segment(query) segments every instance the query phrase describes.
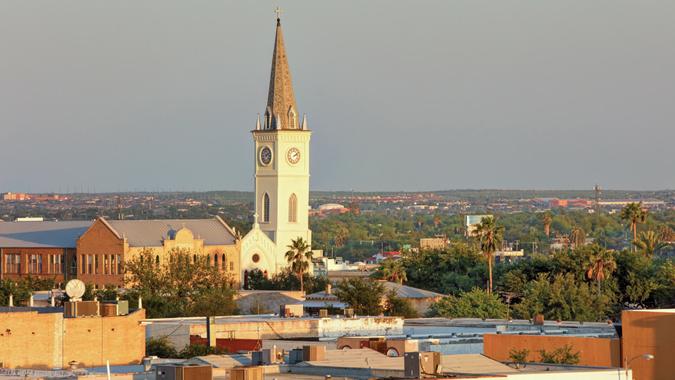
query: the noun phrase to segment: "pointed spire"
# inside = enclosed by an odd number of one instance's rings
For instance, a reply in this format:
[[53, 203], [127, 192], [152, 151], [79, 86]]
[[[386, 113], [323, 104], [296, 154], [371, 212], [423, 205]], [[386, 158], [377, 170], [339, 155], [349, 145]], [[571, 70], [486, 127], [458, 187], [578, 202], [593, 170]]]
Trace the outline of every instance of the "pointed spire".
[[303, 119], [301, 129], [304, 130], [308, 130], [307, 117], [307, 115], [305, 114], [303, 114]]
[[256, 128], [254, 129], [258, 130], [262, 130], [261, 129], [260, 114], [257, 115]]
[[277, 22], [275, 43], [272, 62], [267, 106], [271, 114], [280, 119], [276, 123], [275, 129], [288, 128], [297, 124], [289, 119], [291, 116], [291, 110], [297, 110], [290, 71], [287, 60], [279, 14], [277, 12]]

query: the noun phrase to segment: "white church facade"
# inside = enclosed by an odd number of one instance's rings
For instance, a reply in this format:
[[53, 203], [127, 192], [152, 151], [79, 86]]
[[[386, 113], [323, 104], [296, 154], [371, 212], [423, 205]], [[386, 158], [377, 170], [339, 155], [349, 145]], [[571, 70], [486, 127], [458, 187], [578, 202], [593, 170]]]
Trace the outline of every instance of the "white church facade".
[[254, 142], [255, 206], [254, 222], [251, 231], [241, 239], [241, 272], [242, 285], [246, 286], [248, 273], [257, 269], [270, 277], [288, 267], [285, 255], [292, 240], [301, 237], [311, 245], [311, 233], [308, 222], [309, 196], [310, 144], [311, 132], [308, 128], [306, 117], [299, 117], [292, 85], [292, 80], [287, 60], [280, 20], [277, 18], [276, 33], [267, 104], [262, 120], [258, 117], [255, 128], [252, 132]]

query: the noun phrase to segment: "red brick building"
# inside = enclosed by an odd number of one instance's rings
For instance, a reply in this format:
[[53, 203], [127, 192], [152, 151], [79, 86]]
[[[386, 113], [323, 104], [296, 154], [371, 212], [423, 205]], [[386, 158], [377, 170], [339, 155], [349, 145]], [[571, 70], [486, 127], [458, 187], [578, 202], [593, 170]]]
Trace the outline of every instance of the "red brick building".
[[57, 284], [61, 284], [72, 278], [76, 278], [77, 266], [75, 253], [77, 240], [87, 229], [91, 225], [91, 221], [65, 221], [61, 222], [0, 222], [0, 279], [18, 279], [30, 276], [40, 278], [54, 279]]

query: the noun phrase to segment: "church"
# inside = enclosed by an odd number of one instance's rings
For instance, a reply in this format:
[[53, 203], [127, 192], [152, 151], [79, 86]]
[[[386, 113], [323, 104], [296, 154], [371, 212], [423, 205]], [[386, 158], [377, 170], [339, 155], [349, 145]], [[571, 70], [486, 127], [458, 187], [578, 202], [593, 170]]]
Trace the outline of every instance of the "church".
[[255, 180], [255, 206], [254, 221], [251, 231], [241, 239], [241, 276], [244, 287], [249, 272], [257, 269], [269, 276], [276, 274], [288, 266], [285, 256], [291, 241], [300, 237], [311, 244], [311, 233], [308, 223], [309, 194], [310, 144], [311, 132], [308, 128], [306, 115], [300, 120], [293, 89], [291, 75], [287, 59], [280, 19], [276, 18], [276, 34], [272, 61], [267, 105], [262, 120], [258, 117], [252, 134], [254, 142]]
[[267, 104], [262, 120], [258, 118], [252, 133], [254, 145], [255, 197], [254, 223], [249, 233], [242, 237], [221, 218], [193, 220], [110, 220], [100, 217], [94, 221], [24, 222], [0, 222], [0, 279], [8, 278], [17, 279], [31, 276], [52, 279], [61, 284], [76, 277], [98, 288], [110, 285], [124, 286], [126, 282], [124, 264], [146, 250], [151, 250], [156, 265], [164, 263], [175, 248], [190, 250], [196, 263], [198, 257], [206, 257], [211, 265], [231, 276], [232, 285], [246, 287], [250, 271], [259, 270], [266, 276], [271, 276], [289, 267], [285, 255], [292, 240], [301, 238], [311, 245], [311, 232], [308, 225], [309, 193], [310, 133], [306, 117], [300, 118], [296, 105], [280, 21], [277, 16], [275, 39]]

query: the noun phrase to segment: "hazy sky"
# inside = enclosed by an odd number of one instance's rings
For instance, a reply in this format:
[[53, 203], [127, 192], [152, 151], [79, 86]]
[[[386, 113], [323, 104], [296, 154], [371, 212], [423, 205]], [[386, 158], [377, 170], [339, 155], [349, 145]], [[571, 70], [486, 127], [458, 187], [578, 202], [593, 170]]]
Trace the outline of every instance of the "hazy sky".
[[283, 7], [282, 21], [300, 114], [306, 112], [313, 133], [311, 187], [316, 190], [423, 190], [469, 188], [591, 188], [596, 182], [609, 189], [675, 189], [675, 1], [567, 0], [563, 1], [453, 0], [425, 1], [299, 1], [97, 0], [61, 1], [4, 0], [0, 1], [0, 191], [253, 190], [252, 130], [257, 115], [265, 109], [274, 35], [274, 6]]

